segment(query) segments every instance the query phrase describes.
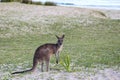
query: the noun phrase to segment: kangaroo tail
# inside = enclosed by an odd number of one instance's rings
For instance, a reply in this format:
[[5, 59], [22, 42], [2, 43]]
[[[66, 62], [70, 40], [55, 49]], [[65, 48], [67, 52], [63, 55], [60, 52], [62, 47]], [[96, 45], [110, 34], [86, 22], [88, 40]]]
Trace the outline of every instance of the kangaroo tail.
[[33, 65], [33, 67], [31, 69], [22, 71], [14, 72], [10, 74], [16, 74], [28, 72], [33, 72], [36, 68], [38, 62], [34, 60]]
[[33, 70], [34, 69], [30, 69], [28, 70], [22, 71], [14, 72], [11, 74], [16, 74], [28, 72], [32, 72]]
[[34, 57], [33, 60], [33, 67], [31, 69], [23, 71], [14, 72], [11, 74], [16, 74], [28, 72], [33, 72], [35, 70], [38, 63], [38, 61], [36, 57]]
[[33, 67], [31, 69], [23, 71], [14, 72], [11, 74], [16, 74], [28, 72], [33, 72], [36, 68], [38, 62], [37, 59], [36, 61], [34, 57], [33, 63]]

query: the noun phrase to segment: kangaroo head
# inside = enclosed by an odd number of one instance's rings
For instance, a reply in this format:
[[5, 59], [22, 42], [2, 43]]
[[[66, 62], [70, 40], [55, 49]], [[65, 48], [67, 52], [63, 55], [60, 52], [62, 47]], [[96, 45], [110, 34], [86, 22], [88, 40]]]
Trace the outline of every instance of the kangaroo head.
[[58, 38], [57, 45], [59, 48], [59, 50], [58, 49], [57, 53], [55, 53], [56, 58], [56, 62], [58, 65], [59, 59], [59, 51], [62, 51], [60, 49], [62, 49], [62, 47], [61, 47], [63, 43], [63, 40], [65, 35], [63, 35], [60, 37], [59, 38], [56, 34], [57, 40]]
[[65, 35], [63, 35], [60, 37], [59, 38], [56, 34], [57, 39], [58, 39], [57, 43], [58, 45], [62, 45], [63, 41]]

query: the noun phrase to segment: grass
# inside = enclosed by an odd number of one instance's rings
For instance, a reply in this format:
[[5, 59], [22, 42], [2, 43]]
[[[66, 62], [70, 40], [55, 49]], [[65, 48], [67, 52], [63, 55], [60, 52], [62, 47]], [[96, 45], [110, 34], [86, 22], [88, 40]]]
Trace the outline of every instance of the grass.
[[[73, 17], [72, 14], [67, 14], [68, 16], [60, 14], [49, 13], [49, 10], [45, 10], [50, 7], [43, 7], [34, 5], [30, 5], [14, 3], [0, 3], [1, 6], [2, 4], [2, 8], [0, 7], [0, 36], [0, 64], [13, 64], [17, 66], [20, 63], [28, 62], [29, 64], [30, 65], [23, 67], [26, 68], [30, 68], [32, 65], [32, 61], [34, 52], [38, 46], [43, 44], [46, 43], [56, 43], [56, 39], [55, 35], [60, 35], [65, 34], [65, 38], [63, 51], [61, 52], [61, 56], [67, 53], [71, 56], [71, 60], [73, 64], [77, 67], [84, 67], [88, 68], [95, 67], [96, 69], [96, 65], [106, 65], [110, 67], [115, 66], [120, 66], [120, 22], [119, 24], [120, 20], [116, 20], [108, 18], [101, 18], [90, 15], [81, 15], [77, 14]], [[55, 64], [54, 56], [53, 58], [52, 56], [51, 63], [51, 64]], [[10, 8], [9, 10], [6, 10], [6, 5], [11, 7]], [[12, 9], [12, 7], [16, 6], [17, 4], [16, 10]], [[14, 70], [18, 68], [16, 67], [9, 71], [12, 72], [10, 71]], [[44, 14], [42, 13], [40, 14], [43, 10]], [[26, 8], [20, 8], [22, 7], [20, 6], [24, 7]], [[25, 9], [24, 11], [23, 13], [23, 9]], [[38, 11], [41, 10], [42, 8], [42, 11]]]

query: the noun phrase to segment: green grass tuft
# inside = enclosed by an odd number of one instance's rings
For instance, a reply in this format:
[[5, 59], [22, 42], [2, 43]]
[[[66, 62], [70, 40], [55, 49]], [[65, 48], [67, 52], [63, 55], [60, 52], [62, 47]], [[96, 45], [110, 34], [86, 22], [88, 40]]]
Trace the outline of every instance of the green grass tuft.
[[69, 72], [71, 71], [71, 59], [69, 55], [67, 55], [63, 57], [60, 63], [65, 69], [68, 73]]

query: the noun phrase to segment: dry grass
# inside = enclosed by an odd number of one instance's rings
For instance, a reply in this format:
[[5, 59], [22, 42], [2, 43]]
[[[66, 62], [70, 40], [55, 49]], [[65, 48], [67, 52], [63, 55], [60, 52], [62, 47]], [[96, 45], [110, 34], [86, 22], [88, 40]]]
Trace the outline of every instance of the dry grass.
[[[25, 4], [16, 3], [12, 2], [14, 3], [7, 3], [7, 5], [6, 7], [6, 3], [0, 3], [0, 11], [1, 11], [0, 15], [6, 16], [6, 15], [8, 16], [10, 15], [11, 17], [13, 16], [17, 16], [19, 14], [20, 18], [18, 17], [16, 18], [24, 20], [28, 20], [36, 16], [37, 17], [42, 18], [40, 17], [47, 16], [62, 16], [60, 15], [65, 16], [72, 17], [76, 17], [84, 15], [88, 16], [93, 13], [94, 14], [95, 11], [97, 15], [100, 15], [98, 16], [97, 17], [102, 17], [104, 18], [105, 16], [103, 14], [109, 13], [106, 17], [108, 16], [112, 18], [115, 18], [117, 15], [117, 18], [120, 18], [120, 13], [119, 15], [120, 11], [118, 10], [100, 10], [100, 9], [96, 11], [95, 9], [91, 9], [79, 8], [70, 7], [69, 9], [69, 7], [65, 7], [51, 6], [42, 6], [38, 5], [40, 6], [33, 5], [29, 5], [29, 6]], [[8, 15], [7, 15], [8, 13], [8, 12], [12, 13]], [[25, 18], [25, 15], [29, 15], [27, 16]], [[95, 16], [95, 15], [91, 15], [95, 17], [97, 16]], [[24, 12], [24, 13], [21, 12], [25, 11]], [[8, 7], [9, 5], [9, 9]], [[99, 10], [99, 14], [98, 12]], [[17, 12], [18, 14], [16, 14]], [[103, 12], [100, 12], [101, 11]], [[105, 12], [107, 13], [104, 13]]]
[[[90, 9], [92, 10], [88, 9], [80, 8], [76, 8], [70, 7], [72, 8], [66, 7], [50, 6], [42, 6], [38, 5], [40, 6], [33, 5], [29, 5], [29, 6], [25, 4], [15, 3], [9, 3], [7, 4], [9, 7], [9, 8], [6, 6], [6, 3], [0, 3], [1, 4], [0, 7], [0, 11], [1, 11], [0, 15], [6, 16], [6, 15], [9, 16], [13, 17], [15, 16], [17, 17], [16, 18], [24, 20], [29, 20], [34, 17], [37, 16], [35, 17], [40, 18], [46, 16], [65, 16], [72, 17], [76, 17], [84, 15], [88, 16], [89, 15], [97, 11]], [[101, 16], [105, 17], [104, 16], [98, 13], [96, 14], [99, 14], [100, 18]], [[10, 12], [9, 15], [7, 15], [8, 13], [9, 12]], [[18, 14], [19, 16], [18, 18], [17, 16]], [[24, 14], [23, 12], [24, 10]], [[27, 15], [29, 16], [26, 16]]]
[[[0, 3], [0, 10], [1, 14], [0, 12], [1, 19], [0, 20], [1, 24], [0, 29], [1, 27], [1, 31], [8, 31], [8, 33], [4, 33], [0, 34], [1, 39], [2, 38], [15, 36], [19, 34], [20, 35], [26, 35], [27, 33], [32, 34], [35, 32], [33, 31], [39, 32], [41, 34], [45, 34], [52, 33], [49, 29], [47, 25], [49, 24], [53, 25], [57, 18], [57, 17], [62, 16], [67, 16], [68, 18], [72, 17], [73, 18], [80, 17], [84, 16], [82, 21], [79, 23], [86, 21], [83, 19], [85, 19], [91, 16], [95, 17], [106, 18], [107, 18], [106, 16], [102, 15], [96, 11], [94, 10], [85, 9], [77, 8], [62, 7], [54, 6], [43, 6], [29, 5], [29, 6], [25, 4], [16, 3], [12, 2], [14, 3], [7, 3], [7, 5], [6, 7], [6, 3]], [[33, 27], [28, 27], [30, 26], [35, 26]], [[86, 22], [88, 23], [91, 21]], [[50, 20], [47, 19], [50, 18]], [[23, 12], [24, 10], [24, 14]], [[39, 25], [38, 23], [39, 21]]]
[[[76, 8], [70, 7], [72, 8], [67, 7], [49, 6], [43, 6], [29, 5], [18, 3], [14, 3], [14, 2], [12, 3], [7, 3], [7, 5], [6, 7], [6, 3], [0, 3], [0, 14], [1, 18], [0, 20], [1, 24], [0, 27], [1, 31], [8, 31], [8, 33], [4, 33], [4, 32], [1, 34], [0, 35], [1, 38], [10, 37], [18, 35], [25, 35], [29, 33], [30, 34], [34, 34], [34, 31], [38, 32], [40, 34], [45, 34], [54, 33], [49, 30], [48, 25], [50, 25], [54, 24], [59, 16], [70, 18], [75, 18], [79, 17], [78, 19], [78, 21], [81, 23], [85, 23], [86, 19], [88, 19], [88, 17], [104, 18], [120, 18], [119, 15], [120, 17], [119, 11], [113, 11], [114, 14], [112, 16], [109, 11], [105, 13], [104, 12], [106, 11], [102, 10], [97, 10], [96, 12], [96, 10], [80, 8]], [[87, 24], [83, 24], [85, 25], [92, 24], [91, 20], [87, 20]], [[70, 29], [70, 25], [72, 27], [74, 27], [69, 24], [68, 25]], [[81, 19], [81, 21], [80, 22], [79, 19], [80, 17]], [[66, 26], [65, 26], [63, 27], [68, 27]], [[33, 27], [28, 27], [31, 26]], [[24, 10], [24, 14], [23, 12]], [[48, 19], [49, 17], [49, 21]], [[73, 22], [75, 22], [74, 20]]]

